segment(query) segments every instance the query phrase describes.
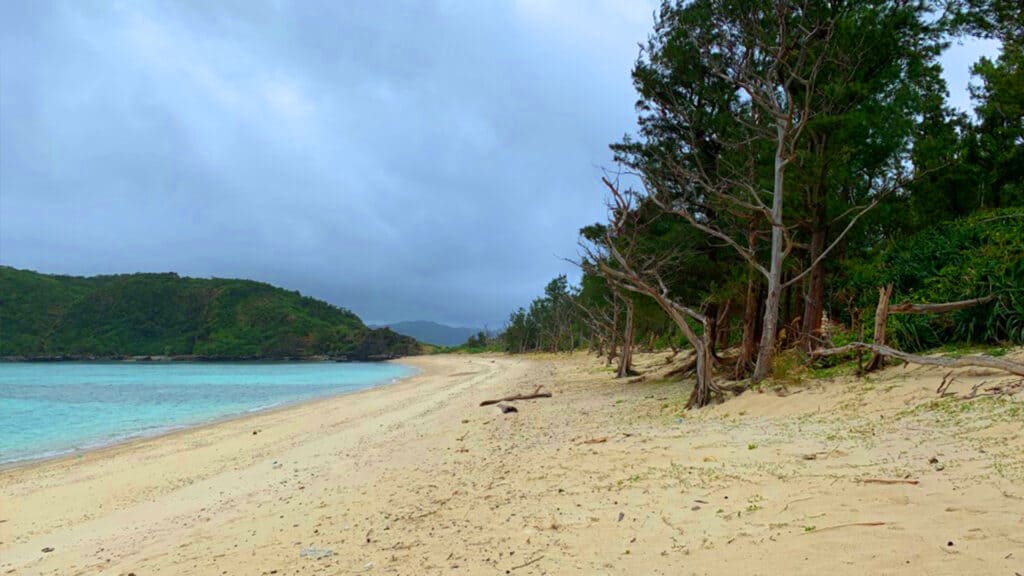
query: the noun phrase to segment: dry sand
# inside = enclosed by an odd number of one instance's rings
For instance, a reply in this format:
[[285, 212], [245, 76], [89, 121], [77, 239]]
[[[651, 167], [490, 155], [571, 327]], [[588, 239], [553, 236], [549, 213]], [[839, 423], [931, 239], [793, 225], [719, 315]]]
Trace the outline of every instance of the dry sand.
[[[594, 357], [435, 356], [410, 360], [424, 373], [393, 385], [53, 461], [0, 472], [0, 574], [718, 574], [986, 574], [1024, 575], [1024, 397], [939, 400], [935, 392], [944, 372], [922, 368], [891, 368], [866, 380], [844, 377], [789, 386], [787, 398], [770, 390], [750, 392], [712, 409], [683, 413], [686, 386], [656, 380], [665, 355], [643, 355], [646, 381], [617, 381]], [[504, 415], [479, 401], [532, 389], [542, 383], [554, 397], [517, 403], [519, 413]], [[961, 370], [949, 391], [963, 394], [978, 382], [1005, 380], [998, 374]], [[877, 484], [868, 479], [914, 480], [919, 483]]]

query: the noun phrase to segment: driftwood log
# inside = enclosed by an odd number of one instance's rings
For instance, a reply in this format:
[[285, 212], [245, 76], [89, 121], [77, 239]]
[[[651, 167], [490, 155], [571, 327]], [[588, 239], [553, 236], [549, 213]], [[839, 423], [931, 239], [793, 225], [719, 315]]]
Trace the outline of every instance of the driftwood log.
[[525, 400], [541, 398], [549, 398], [553, 395], [549, 392], [541, 392], [542, 386], [538, 386], [533, 393], [528, 394], [514, 395], [498, 399], [486, 400], [480, 403], [480, 406], [487, 406], [497, 404], [503, 402], [508, 402], [520, 400]]
[[953, 368], [966, 367], [982, 367], [1000, 370], [1020, 376], [1024, 376], [1024, 364], [997, 357], [982, 355], [971, 355], [959, 357], [944, 357], [922, 356], [905, 352], [883, 345], [856, 342], [843, 346], [827, 349], [820, 349], [813, 352], [811, 356], [828, 356], [847, 353], [856, 350], [869, 350], [881, 356], [897, 358], [915, 364], [940, 366]]

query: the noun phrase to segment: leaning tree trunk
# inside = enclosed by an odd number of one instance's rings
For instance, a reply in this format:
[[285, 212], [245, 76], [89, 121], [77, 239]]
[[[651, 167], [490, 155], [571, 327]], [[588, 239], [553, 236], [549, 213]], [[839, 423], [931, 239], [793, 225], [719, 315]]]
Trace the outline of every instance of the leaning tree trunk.
[[670, 317], [694, 349], [696, 359], [694, 388], [688, 401], [687, 408], [699, 408], [710, 404], [723, 396], [723, 389], [715, 383], [712, 373], [713, 360], [708, 343], [709, 333], [705, 316], [703, 335], [698, 336], [686, 321], [686, 317], [670, 303], [666, 297], [652, 290], [647, 292]]
[[[885, 346], [887, 320], [889, 313], [889, 304], [893, 289], [893, 284], [888, 284], [887, 286], [879, 288], [879, 301], [876, 310], [874, 326], [874, 334], [873, 341], [876, 346]], [[885, 356], [876, 350], [864, 370], [868, 372], [876, 370], [881, 367]]]
[[696, 382], [686, 407], [702, 407], [710, 404], [722, 395], [721, 389], [714, 384], [711, 370], [713, 362], [711, 351], [709, 332], [706, 320], [703, 335], [699, 341], [699, 345], [695, 346], [696, 362], [695, 370], [696, 374]]
[[632, 374], [631, 366], [632, 354], [634, 342], [634, 304], [632, 300], [627, 298], [625, 301], [626, 307], [626, 319], [623, 343], [617, 375], [618, 378], [626, 377]]

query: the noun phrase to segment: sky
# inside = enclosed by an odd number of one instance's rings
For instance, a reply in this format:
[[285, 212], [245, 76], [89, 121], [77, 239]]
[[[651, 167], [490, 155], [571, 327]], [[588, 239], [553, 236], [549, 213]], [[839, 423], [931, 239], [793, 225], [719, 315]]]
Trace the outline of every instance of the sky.
[[[576, 256], [577, 229], [604, 217], [601, 171], [612, 164], [607, 146], [635, 128], [634, 95], [629, 72], [652, 25], [655, 0], [434, 0], [345, 1], [228, 0], [219, 2], [0, 2], [0, 263], [42, 272], [81, 275], [174, 271], [182, 275], [251, 278], [295, 290], [353, 310], [370, 324], [419, 319], [458, 325], [499, 327], [515, 307], [527, 305], [556, 274], [579, 275], [565, 259]], [[952, 105], [969, 110], [968, 68], [982, 54], [997, 54], [994, 43], [971, 39], [943, 56]]]

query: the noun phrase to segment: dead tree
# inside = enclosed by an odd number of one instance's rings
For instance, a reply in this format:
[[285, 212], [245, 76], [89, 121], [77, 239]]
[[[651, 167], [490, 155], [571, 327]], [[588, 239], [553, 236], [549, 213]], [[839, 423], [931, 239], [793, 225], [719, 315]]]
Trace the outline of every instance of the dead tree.
[[[649, 297], [668, 315], [695, 351], [695, 385], [687, 407], [703, 407], [722, 397], [723, 390], [713, 380], [709, 319], [695, 308], [675, 300], [661, 276], [662, 269], [674, 267], [674, 256], [653, 254], [638, 249], [637, 242], [644, 223], [640, 221], [635, 203], [637, 194], [622, 190], [606, 178], [602, 178], [611, 195], [610, 206], [611, 223], [604, 230], [603, 236], [594, 246], [582, 245], [587, 256], [584, 260], [609, 282], [624, 290]], [[689, 319], [700, 323], [704, 329], [700, 335], [689, 325]]]
[[1024, 364], [997, 357], [982, 355], [973, 355], [957, 357], [946, 357], [924, 356], [907, 353], [887, 346], [870, 343], [855, 342], [843, 346], [827, 349], [817, 350], [811, 354], [818, 357], [844, 354], [856, 350], [870, 350], [881, 356], [897, 358], [909, 363], [947, 367], [979, 367], [990, 368], [1005, 371], [1018, 376], [1024, 376]]
[[[873, 335], [875, 345], [880, 346], [884, 346], [885, 344], [887, 321], [889, 310], [889, 303], [894, 285], [890, 284], [879, 288], [879, 300], [876, 310]], [[880, 367], [882, 362], [883, 356], [876, 352], [866, 366], [865, 371], [873, 371]]]
[[893, 284], [878, 288], [879, 300], [877, 305], [874, 325], [873, 348], [874, 353], [865, 368], [866, 373], [881, 368], [885, 354], [880, 350], [894, 350], [886, 345], [886, 335], [887, 319], [890, 314], [918, 314], [941, 313], [964, 309], [992, 301], [996, 296], [990, 295], [985, 297], [945, 303], [926, 303], [922, 304], [902, 303], [890, 306], [890, 301], [893, 289]]

